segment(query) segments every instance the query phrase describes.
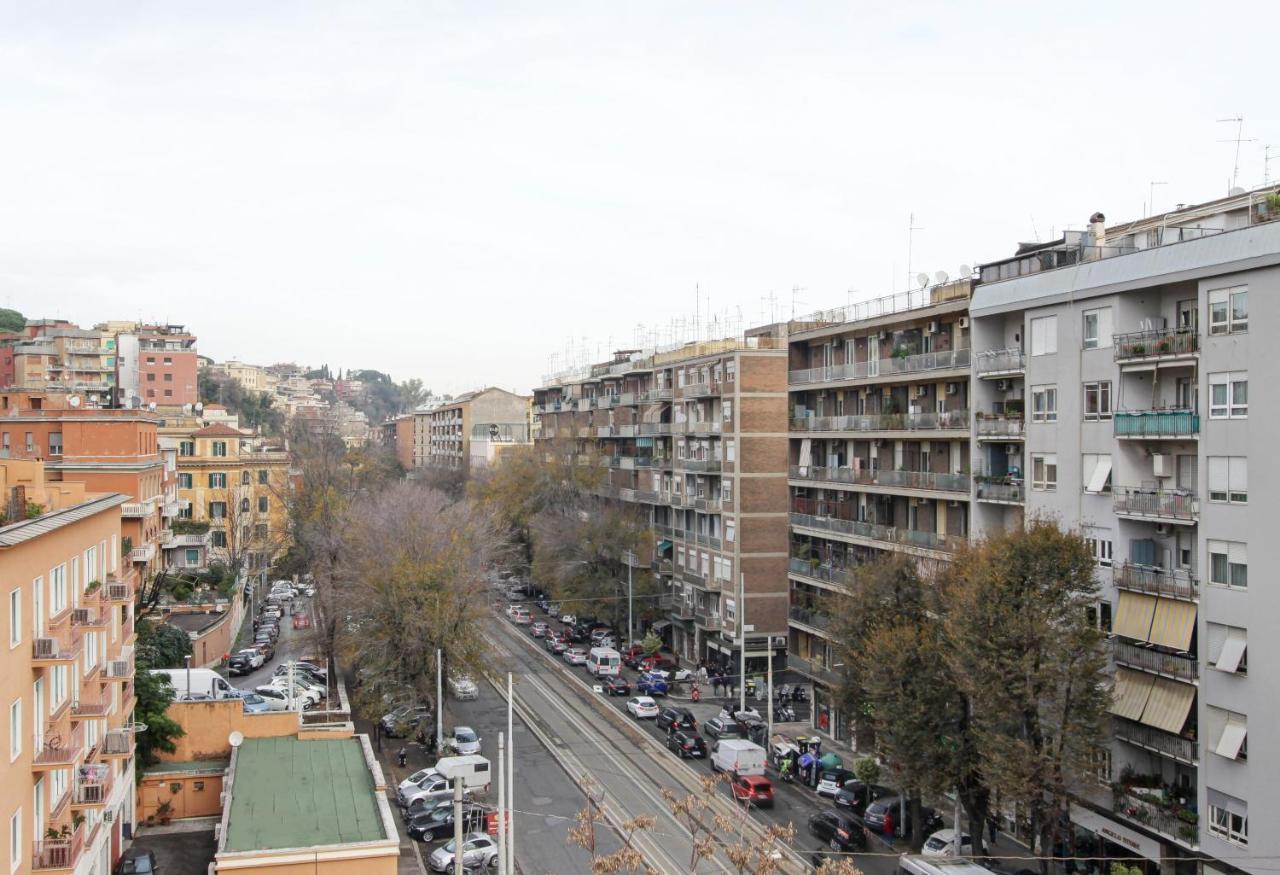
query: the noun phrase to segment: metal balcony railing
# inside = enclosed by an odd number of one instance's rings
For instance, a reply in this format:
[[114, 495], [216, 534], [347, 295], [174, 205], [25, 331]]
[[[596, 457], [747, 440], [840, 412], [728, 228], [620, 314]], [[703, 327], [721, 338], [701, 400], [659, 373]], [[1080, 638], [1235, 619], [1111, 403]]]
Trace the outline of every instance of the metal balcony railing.
[[1149, 518], [1153, 520], [1170, 520], [1193, 521], [1198, 518], [1198, 500], [1195, 494], [1187, 490], [1169, 489], [1149, 489], [1134, 487], [1115, 487], [1113, 491], [1113, 511], [1119, 514]]
[[679, 467], [691, 472], [713, 473], [717, 473], [721, 471], [722, 464], [720, 459], [704, 460], [685, 459], [679, 461]]
[[975, 419], [975, 432], [978, 437], [1004, 438], [1008, 439], [1025, 437], [1025, 420], [1021, 417], [1015, 417], [984, 415]]
[[1199, 353], [1199, 336], [1197, 332], [1187, 329], [1159, 329], [1113, 335], [1114, 361], [1121, 362], [1154, 358], [1191, 356]]
[[795, 574], [835, 584], [847, 586], [853, 583], [854, 577], [853, 569], [837, 566], [828, 565], [795, 557], [789, 557], [789, 571]]
[[1127, 562], [1121, 562], [1113, 567], [1113, 584], [1121, 589], [1197, 602], [1199, 593], [1199, 584], [1196, 576], [1186, 571], [1173, 571]]
[[94, 608], [81, 607], [73, 609], [71, 618], [72, 626], [95, 627], [104, 627], [109, 624], [109, 618], [104, 611]]
[[789, 517], [793, 526], [831, 532], [889, 544], [902, 545], [943, 552], [956, 552], [966, 540], [962, 536], [942, 535], [934, 533], [859, 521], [813, 515], [793, 510]]
[[1198, 677], [1198, 663], [1195, 658], [1160, 652], [1148, 647], [1141, 647], [1118, 638], [1111, 639], [1113, 659], [1117, 664], [1189, 682], [1195, 682]]
[[35, 737], [33, 748], [34, 752], [33, 763], [39, 766], [58, 766], [72, 764], [83, 754], [84, 744], [84, 735], [83, 724], [78, 723], [73, 725], [69, 734], [55, 726], [47, 727], [45, 732]]
[[841, 679], [837, 671], [817, 660], [806, 659], [789, 652], [786, 657], [788, 667], [828, 685], [833, 686], [839, 683]]
[[1025, 501], [1025, 487], [1023, 483], [978, 480], [975, 484], [975, 496], [978, 500], [1000, 502], [1020, 503]]
[[1113, 435], [1118, 438], [1178, 439], [1196, 436], [1200, 433], [1200, 416], [1192, 410], [1141, 410], [1139, 411], [1116, 411], [1113, 416]]
[[77, 778], [75, 783], [72, 802], [73, 805], [90, 806], [105, 805], [109, 798], [112, 784], [112, 777], [110, 769], [104, 769], [102, 777], [93, 779]]
[[1113, 733], [1116, 737], [1129, 743], [1191, 765], [1198, 765], [1199, 760], [1196, 741], [1185, 737], [1121, 718], [1113, 718]]
[[67, 838], [37, 840], [32, 842], [32, 871], [40, 871], [75, 868], [83, 852], [85, 841], [86, 827], [83, 822], [68, 833]]
[[794, 605], [789, 607], [789, 618], [794, 621], [821, 631], [829, 631], [832, 624], [831, 617], [813, 608]]
[[955, 350], [924, 353], [837, 365], [790, 371], [788, 377], [789, 384], [798, 385], [882, 377], [941, 370], [968, 368], [970, 361], [970, 351], [967, 347]]
[[100, 750], [102, 756], [127, 756], [132, 754], [134, 747], [132, 734], [119, 729], [109, 731], [103, 735]]
[[1025, 370], [1025, 353], [1019, 348], [1005, 348], [1003, 349], [986, 350], [975, 355], [974, 360], [974, 370], [980, 376], [988, 374], [1014, 373]]
[[850, 432], [877, 431], [956, 430], [968, 430], [971, 416], [967, 409], [941, 413], [931, 412], [821, 417], [809, 416], [791, 419], [791, 431], [819, 431]]
[[790, 478], [824, 482], [894, 488], [923, 489], [964, 493], [968, 493], [970, 481], [969, 475], [926, 472], [903, 471], [863, 468], [856, 469], [845, 467], [834, 468], [811, 466], [790, 466], [789, 471]]

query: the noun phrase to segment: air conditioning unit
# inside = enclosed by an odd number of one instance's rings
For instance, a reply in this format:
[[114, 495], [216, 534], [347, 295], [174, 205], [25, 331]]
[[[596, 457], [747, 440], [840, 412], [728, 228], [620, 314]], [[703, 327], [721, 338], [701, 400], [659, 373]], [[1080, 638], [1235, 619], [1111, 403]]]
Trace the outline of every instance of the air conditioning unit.
[[1153, 475], [1157, 478], [1165, 478], [1174, 476], [1173, 457], [1169, 454], [1161, 454], [1157, 453], [1152, 455]]
[[1012, 381], [1004, 379], [996, 380], [996, 387], [997, 391], [1008, 391], [1011, 387]]
[[961, 329], [965, 329], [969, 327], [969, 318], [966, 316], [960, 316], [958, 322], [958, 324]]
[[934, 334], [940, 333], [941, 328], [939, 321], [935, 320], [931, 320], [928, 324], [928, 332]]
[[946, 391], [947, 395], [955, 395], [958, 393], [959, 383], [952, 382], [947, 384]]

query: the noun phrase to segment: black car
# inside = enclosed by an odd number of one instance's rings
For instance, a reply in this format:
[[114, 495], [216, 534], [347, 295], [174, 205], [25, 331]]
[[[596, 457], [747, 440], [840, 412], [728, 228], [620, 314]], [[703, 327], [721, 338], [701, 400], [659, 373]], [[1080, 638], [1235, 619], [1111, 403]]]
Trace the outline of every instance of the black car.
[[663, 708], [656, 720], [656, 725], [659, 729], [669, 731], [673, 729], [696, 731], [697, 723], [692, 713], [688, 708], [669, 706]]
[[150, 875], [157, 872], [156, 865], [156, 856], [152, 850], [133, 846], [124, 851], [114, 871], [115, 875]]
[[631, 687], [628, 681], [624, 678], [620, 676], [612, 676], [604, 679], [602, 684], [607, 695], [611, 696], [624, 695], [630, 695]]
[[451, 810], [453, 805], [453, 798], [449, 797], [422, 797], [414, 799], [408, 807], [401, 809], [402, 819], [407, 823], [417, 817], [423, 816], [443, 807]]
[[824, 810], [811, 815], [808, 820], [808, 829], [811, 835], [826, 843], [833, 851], [846, 852], [864, 850], [866, 846], [866, 838], [862, 824], [856, 817], [840, 811], [832, 810]]
[[706, 721], [703, 725], [703, 734], [712, 739], [741, 737], [741, 730], [739, 725], [734, 721], [717, 717]]
[[242, 675], [250, 673], [254, 670], [251, 658], [241, 653], [237, 653], [232, 655], [228, 661], [228, 672], [232, 675]]
[[[454, 835], [454, 807], [451, 803], [411, 816], [406, 823], [406, 831], [412, 837], [424, 842], [441, 841]], [[463, 825], [464, 833], [485, 831], [487, 824], [487, 812], [479, 806], [471, 804], [463, 806]]]
[[[867, 806], [862, 820], [868, 829], [877, 832], [883, 831], [886, 814], [892, 812], [895, 833], [905, 834], [912, 832], [912, 815], [910, 803], [906, 807], [904, 819], [902, 815], [900, 796], [886, 796], [873, 802]], [[922, 806], [923, 827], [922, 834], [927, 836], [944, 827], [943, 817], [931, 808]]]
[[669, 732], [667, 739], [667, 745], [669, 749], [676, 753], [682, 758], [705, 758], [707, 754], [706, 744], [701, 737], [692, 730], [677, 729]]
[[833, 801], [837, 807], [848, 809], [856, 816], [862, 817], [868, 805], [877, 800], [894, 794], [894, 790], [880, 785], [862, 783], [857, 779], [846, 781], [836, 794]]

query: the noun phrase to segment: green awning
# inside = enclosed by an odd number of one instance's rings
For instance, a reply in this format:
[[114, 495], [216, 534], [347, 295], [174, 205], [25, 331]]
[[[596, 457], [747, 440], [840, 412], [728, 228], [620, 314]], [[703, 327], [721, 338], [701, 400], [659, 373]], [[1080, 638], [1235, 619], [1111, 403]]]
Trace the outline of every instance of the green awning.
[[660, 551], [671, 549], [672, 545], [672, 540], [663, 539], [658, 542], [657, 546]]

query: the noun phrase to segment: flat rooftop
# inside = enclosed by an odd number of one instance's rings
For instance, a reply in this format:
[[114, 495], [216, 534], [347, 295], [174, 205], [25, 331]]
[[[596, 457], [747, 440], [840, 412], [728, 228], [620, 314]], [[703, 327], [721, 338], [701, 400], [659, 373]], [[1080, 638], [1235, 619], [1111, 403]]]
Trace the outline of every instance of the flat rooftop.
[[229, 813], [222, 851], [234, 852], [296, 848], [377, 841], [386, 839], [376, 797], [377, 792], [359, 738], [302, 741], [294, 737], [246, 739], [236, 752]]

